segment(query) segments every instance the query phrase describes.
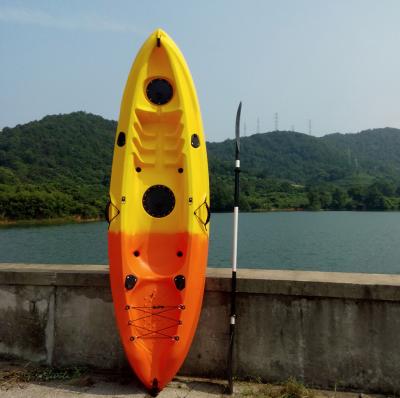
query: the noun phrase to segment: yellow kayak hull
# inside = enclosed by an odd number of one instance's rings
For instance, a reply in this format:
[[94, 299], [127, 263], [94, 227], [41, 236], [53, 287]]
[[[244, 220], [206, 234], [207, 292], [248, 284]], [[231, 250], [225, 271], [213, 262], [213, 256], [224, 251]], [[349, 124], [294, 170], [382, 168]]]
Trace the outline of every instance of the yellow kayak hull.
[[116, 317], [123, 345], [128, 359], [135, 372], [147, 388], [155, 392], [160, 391], [174, 376], [182, 364], [189, 350], [197, 325], [203, 296], [208, 249], [209, 228], [209, 183], [206, 145], [199, 106], [194, 85], [183, 55], [169, 36], [161, 30], [156, 30], [150, 36], [139, 51], [131, 69], [123, 96], [115, 142], [110, 189], [110, 204], [108, 208], [110, 277]]

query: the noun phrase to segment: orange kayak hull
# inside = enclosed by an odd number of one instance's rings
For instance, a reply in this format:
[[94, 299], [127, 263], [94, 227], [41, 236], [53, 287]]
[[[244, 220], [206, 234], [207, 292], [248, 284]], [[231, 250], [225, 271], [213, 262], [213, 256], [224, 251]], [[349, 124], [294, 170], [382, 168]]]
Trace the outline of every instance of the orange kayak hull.
[[[111, 264], [124, 264], [124, 267], [114, 267], [110, 275], [115, 313], [120, 334], [129, 363], [139, 378], [148, 389], [152, 389], [155, 385], [161, 390], [177, 373], [188, 353], [197, 325], [202, 304], [205, 276], [205, 264], [207, 260], [208, 240], [201, 236], [181, 234], [165, 236], [158, 234], [146, 236], [131, 236], [109, 232], [109, 255]], [[145, 241], [151, 241], [151, 245], [159, 243], [158, 250], [152, 262], [152, 269], [141, 263], [148, 261], [151, 256], [143, 249], [136, 258], [132, 253], [132, 248], [143, 247]], [[125, 292], [125, 275], [129, 274], [135, 269], [135, 276], [139, 282], [132, 291]], [[175, 254], [189, 243], [192, 257], [190, 262], [185, 261], [184, 256], [179, 257]], [[178, 290], [174, 281], [175, 275], [185, 275], [185, 289]], [[171, 256], [175, 255], [175, 259], [163, 259], [160, 253], [164, 252], [163, 248], [170, 248]], [[162, 273], [154, 272], [156, 268], [162, 268]]]
[[109, 223], [108, 242], [111, 286], [116, 320], [124, 349], [132, 369], [150, 392], [157, 393], [173, 378], [185, 360], [195, 333], [202, 305], [207, 262], [210, 216], [208, 166], [205, 140], [196, 92], [190, 73], [181, 52], [165, 32], [157, 30], [144, 43], [133, 64], [124, 92], [115, 140], [107, 218]]

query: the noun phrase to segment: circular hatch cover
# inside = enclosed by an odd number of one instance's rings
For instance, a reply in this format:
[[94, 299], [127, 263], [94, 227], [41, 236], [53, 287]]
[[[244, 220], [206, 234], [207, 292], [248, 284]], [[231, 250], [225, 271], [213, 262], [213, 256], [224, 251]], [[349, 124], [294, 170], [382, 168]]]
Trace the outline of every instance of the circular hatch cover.
[[171, 84], [166, 80], [161, 78], [157, 78], [150, 81], [147, 86], [146, 91], [147, 96], [150, 101], [154, 104], [159, 105], [163, 105], [169, 102], [173, 95], [173, 89]]
[[164, 217], [170, 214], [174, 208], [175, 204], [175, 197], [171, 189], [166, 186], [162, 185], [154, 185], [147, 189], [143, 196], [142, 202], [143, 206], [147, 213], [153, 217], [160, 218]]

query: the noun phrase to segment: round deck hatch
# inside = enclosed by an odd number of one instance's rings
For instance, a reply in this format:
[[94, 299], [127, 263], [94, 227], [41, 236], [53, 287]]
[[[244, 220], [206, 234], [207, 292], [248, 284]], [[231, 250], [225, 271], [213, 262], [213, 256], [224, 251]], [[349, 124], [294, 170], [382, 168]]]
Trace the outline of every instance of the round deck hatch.
[[161, 78], [157, 78], [150, 81], [147, 86], [146, 90], [146, 94], [150, 102], [156, 105], [163, 105], [168, 103], [171, 99], [173, 95], [173, 89], [171, 84], [166, 80]]
[[153, 217], [160, 218], [167, 216], [171, 213], [175, 206], [175, 198], [174, 194], [171, 189], [166, 186], [162, 185], [154, 185], [147, 189], [143, 196], [142, 202], [143, 206], [147, 213]]

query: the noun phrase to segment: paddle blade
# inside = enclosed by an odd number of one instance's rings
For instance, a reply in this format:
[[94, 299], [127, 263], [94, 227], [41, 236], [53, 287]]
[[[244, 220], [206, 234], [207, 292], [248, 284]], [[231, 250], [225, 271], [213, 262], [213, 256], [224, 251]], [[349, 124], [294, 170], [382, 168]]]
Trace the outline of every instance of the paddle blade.
[[241, 112], [242, 102], [240, 102], [237, 110], [236, 119], [236, 126], [235, 130], [236, 138], [236, 160], [240, 159], [239, 158], [240, 148], [240, 122]]

